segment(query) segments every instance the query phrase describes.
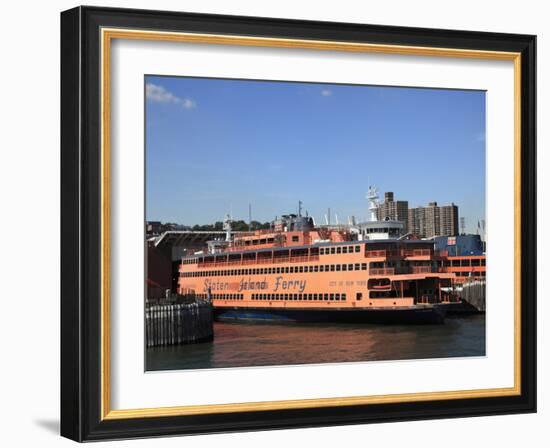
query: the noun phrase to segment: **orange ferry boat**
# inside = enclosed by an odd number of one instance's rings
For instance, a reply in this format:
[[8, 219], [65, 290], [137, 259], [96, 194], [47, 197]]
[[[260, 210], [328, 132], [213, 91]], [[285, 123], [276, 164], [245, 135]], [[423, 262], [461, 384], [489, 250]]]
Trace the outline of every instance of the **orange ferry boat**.
[[312, 218], [298, 214], [284, 216], [274, 223], [273, 229], [252, 232], [232, 238], [229, 219], [224, 224], [227, 233], [226, 241], [209, 241], [209, 250], [183, 258], [179, 269], [178, 292], [212, 300], [215, 315], [217, 319], [278, 320], [316, 322], [424, 322], [436, 323], [444, 321], [445, 306], [454, 299], [442, 290], [448, 288], [456, 274], [440, 272], [433, 242], [417, 240], [412, 241], [392, 239], [364, 240], [346, 230], [315, 227]]

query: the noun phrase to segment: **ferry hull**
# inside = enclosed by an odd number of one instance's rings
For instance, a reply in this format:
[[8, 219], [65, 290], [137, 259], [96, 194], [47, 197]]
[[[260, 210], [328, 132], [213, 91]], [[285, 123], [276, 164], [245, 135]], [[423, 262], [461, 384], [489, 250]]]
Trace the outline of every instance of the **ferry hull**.
[[231, 307], [220, 307], [214, 309], [214, 316], [216, 320], [225, 321], [282, 322], [304, 322], [319, 323], [324, 322], [347, 323], [408, 324], [424, 324], [429, 323], [438, 324], [444, 322], [445, 314], [445, 307], [431, 306], [398, 307], [392, 308], [346, 309], [309, 309], [287, 308], [253, 308]]

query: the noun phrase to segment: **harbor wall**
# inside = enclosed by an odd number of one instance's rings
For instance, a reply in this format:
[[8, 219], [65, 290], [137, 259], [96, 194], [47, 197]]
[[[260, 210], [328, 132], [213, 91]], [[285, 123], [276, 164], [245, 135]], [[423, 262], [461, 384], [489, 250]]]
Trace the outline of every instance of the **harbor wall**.
[[461, 295], [462, 300], [464, 301], [476, 311], [481, 312], [486, 312], [486, 284], [485, 280], [475, 280], [464, 284]]
[[185, 344], [209, 341], [213, 340], [213, 315], [211, 302], [206, 300], [195, 300], [189, 303], [155, 305], [147, 305], [145, 315], [146, 337], [146, 347], [169, 345]]

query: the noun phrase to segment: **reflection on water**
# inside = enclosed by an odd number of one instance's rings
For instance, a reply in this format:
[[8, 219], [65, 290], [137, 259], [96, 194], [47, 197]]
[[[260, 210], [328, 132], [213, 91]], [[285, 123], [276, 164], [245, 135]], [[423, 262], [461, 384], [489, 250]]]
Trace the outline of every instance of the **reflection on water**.
[[299, 364], [411, 359], [475, 356], [485, 356], [485, 315], [473, 315], [462, 317], [447, 317], [445, 323], [441, 325], [306, 324], [224, 323], [218, 322], [214, 324], [215, 338], [213, 342], [165, 347], [148, 348], [146, 352], [147, 370], [168, 370]]

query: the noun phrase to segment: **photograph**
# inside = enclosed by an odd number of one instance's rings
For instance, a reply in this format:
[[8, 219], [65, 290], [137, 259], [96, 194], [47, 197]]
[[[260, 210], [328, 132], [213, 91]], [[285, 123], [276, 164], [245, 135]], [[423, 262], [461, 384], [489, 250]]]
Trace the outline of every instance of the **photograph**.
[[144, 242], [146, 246], [145, 275], [145, 371], [150, 371], [413, 360], [486, 356], [486, 91], [458, 89], [175, 76], [148, 74], [144, 75], [145, 189]]

